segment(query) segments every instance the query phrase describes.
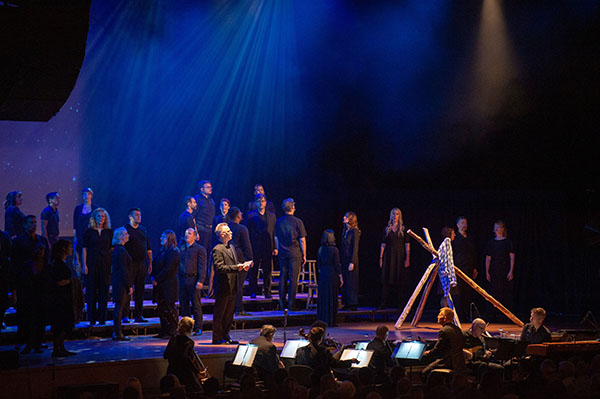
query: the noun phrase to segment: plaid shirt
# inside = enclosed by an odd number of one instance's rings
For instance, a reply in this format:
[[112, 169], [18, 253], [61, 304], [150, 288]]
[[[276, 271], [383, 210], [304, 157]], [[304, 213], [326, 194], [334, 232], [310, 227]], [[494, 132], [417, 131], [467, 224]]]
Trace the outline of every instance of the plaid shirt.
[[457, 284], [454, 267], [453, 254], [451, 242], [450, 238], [445, 238], [438, 250], [439, 256], [439, 268], [438, 272], [442, 286], [443, 291], [445, 297], [448, 297], [449, 293], [451, 287], [455, 287]]

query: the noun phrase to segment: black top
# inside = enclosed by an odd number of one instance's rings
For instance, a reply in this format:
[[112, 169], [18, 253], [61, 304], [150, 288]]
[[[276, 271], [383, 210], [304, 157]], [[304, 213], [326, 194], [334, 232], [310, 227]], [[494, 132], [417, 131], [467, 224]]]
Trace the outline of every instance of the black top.
[[300, 248], [299, 239], [308, 236], [302, 220], [292, 215], [287, 214], [277, 219], [275, 227], [275, 236], [277, 237], [279, 244], [279, 254], [282, 255], [301, 257], [302, 253]]
[[177, 248], [170, 248], [162, 251], [154, 262], [153, 266], [152, 275], [153, 279], [157, 282], [157, 288], [159, 301], [163, 300], [168, 303], [175, 303], [178, 298], [178, 281], [177, 276], [180, 260], [179, 252]]
[[9, 206], [5, 212], [5, 230], [11, 238], [19, 235], [24, 234], [24, 220], [25, 216], [18, 207], [14, 206]]
[[321, 345], [315, 345], [312, 343], [300, 348], [297, 351], [295, 360], [295, 364], [310, 366], [314, 370], [319, 368], [324, 369], [331, 370], [331, 368], [345, 368], [350, 367], [352, 363], [350, 360], [344, 361], [337, 361], [326, 347]]
[[150, 251], [151, 249], [148, 232], [141, 224], [137, 228], [133, 228], [130, 224], [124, 226], [129, 234], [129, 239], [127, 243], [125, 243], [125, 247], [130, 255], [134, 263], [148, 262], [148, 258], [147, 251]]
[[[275, 206], [274, 205], [271, 201], [267, 200], [266, 207], [266, 211], [274, 213], [272, 214], [276, 214]], [[257, 210], [256, 201], [252, 201], [248, 203], [247, 212], [248, 213], [252, 212]]]
[[212, 228], [212, 221], [215, 216], [215, 204], [214, 200], [210, 197], [206, 197], [201, 193], [200, 193], [194, 197], [197, 203], [197, 207], [194, 214], [198, 229], [208, 229]]
[[341, 275], [341, 270], [339, 254], [338, 249], [334, 246], [321, 246], [318, 251], [317, 260], [317, 269], [320, 271], [325, 268], [330, 268], [334, 270], [335, 275]]
[[447, 323], [438, 331], [438, 339], [434, 347], [430, 352], [430, 356], [441, 360], [439, 366], [456, 370], [464, 370], [465, 367], [463, 351], [464, 345], [464, 337], [462, 332], [459, 327], [452, 323]]
[[258, 211], [249, 212], [247, 216], [246, 225], [248, 229], [253, 250], [262, 253], [267, 252], [271, 253], [275, 247], [274, 236], [276, 217], [274, 213], [266, 210], [262, 216]]
[[[113, 292], [117, 292], [123, 289], [126, 289], [132, 286], [133, 282], [132, 268], [131, 267], [132, 259], [126, 248], [121, 245], [116, 245], [113, 250], [112, 255], [112, 278]], [[114, 298], [116, 301], [120, 300], [120, 298]]]
[[352, 229], [345, 231], [342, 236], [341, 245], [341, 260], [344, 265], [351, 263], [353, 263], [355, 267], [358, 267], [358, 251], [359, 245], [360, 233], [357, 229], [353, 228]]
[[91, 204], [91, 212], [84, 214], [83, 211], [83, 204], [80, 204], [75, 207], [73, 214], [73, 225], [76, 235], [76, 240], [81, 243], [83, 239], [83, 235], [89, 227], [89, 221], [91, 214], [94, 210], [99, 207], [95, 204]]
[[232, 238], [231, 243], [238, 249], [237, 256], [240, 263], [253, 259], [253, 255], [252, 248], [250, 241], [249, 234], [247, 227], [238, 223], [233, 222], [229, 222], [228, 225], [232, 233]]
[[523, 328], [520, 339], [521, 342], [526, 342], [529, 344], [538, 344], [551, 341], [551, 333], [547, 327], [543, 325], [537, 330], [535, 328], [532, 323], [526, 323]]
[[257, 353], [254, 361], [253, 366], [263, 371], [270, 373], [275, 372], [279, 367], [279, 360], [276, 347], [273, 343], [269, 341], [263, 336], [260, 336], [250, 341], [250, 344], [257, 345], [258, 347]]
[[457, 233], [454, 241], [452, 241], [452, 245], [455, 265], [468, 274], [470, 274], [473, 270], [477, 269], [477, 256], [475, 244], [469, 235], [465, 238], [461, 233]]
[[183, 241], [185, 241], [185, 231], [189, 228], [195, 229], [196, 227], [194, 216], [186, 210], [180, 215], [179, 220], [179, 230], [178, 228], [179, 235], [179, 239]]
[[472, 360], [480, 360], [484, 358], [486, 346], [485, 348], [485, 340], [478, 338], [472, 334], [472, 332], [467, 330], [463, 332], [464, 337], [465, 341], [464, 348], [469, 349], [478, 348], [473, 352], [473, 356]]
[[491, 257], [491, 265], [510, 265], [510, 258], [509, 254], [514, 252], [512, 240], [510, 238], [506, 238], [501, 240], [492, 239], [488, 241], [486, 248], [485, 255]]
[[369, 342], [367, 346], [367, 350], [373, 350], [373, 354], [369, 366], [370, 367], [374, 368], [377, 373], [385, 373], [386, 367], [393, 367], [395, 364], [392, 358], [392, 351], [390, 345], [379, 338], [375, 337], [374, 339]]
[[37, 245], [45, 247], [46, 257], [45, 264], [49, 264], [50, 254], [48, 242], [46, 238], [38, 235], [37, 234], [33, 237], [27, 234], [22, 234], [13, 239], [11, 251], [12, 256], [11, 260], [12, 268], [9, 281], [13, 284], [16, 284], [17, 280], [26, 272], [26, 263], [31, 262]]
[[201, 386], [197, 378], [197, 374], [201, 371], [199, 368], [199, 363], [195, 361], [194, 345], [194, 341], [187, 336], [179, 334], [171, 338], [163, 354], [163, 358], [168, 360], [168, 364], [167, 374], [173, 374], [177, 376], [181, 384], [185, 386], [187, 392], [194, 392], [201, 391]]
[[43, 209], [41, 216], [41, 220], [47, 221], [46, 229], [48, 240], [51, 245], [58, 241], [59, 233], [59, 213], [58, 209], [54, 210], [52, 207], [48, 206]]
[[207, 268], [207, 256], [206, 249], [202, 246], [195, 242], [191, 246], [187, 247], [187, 242], [180, 246], [180, 259], [179, 272], [180, 276], [185, 274], [190, 277], [196, 274], [197, 281], [203, 282], [204, 281]]
[[113, 231], [110, 229], [102, 229], [99, 235], [97, 230], [88, 227], [83, 236], [83, 247], [87, 249], [87, 254], [86, 265], [88, 268], [93, 267], [109, 267], [111, 262], [111, 252]]

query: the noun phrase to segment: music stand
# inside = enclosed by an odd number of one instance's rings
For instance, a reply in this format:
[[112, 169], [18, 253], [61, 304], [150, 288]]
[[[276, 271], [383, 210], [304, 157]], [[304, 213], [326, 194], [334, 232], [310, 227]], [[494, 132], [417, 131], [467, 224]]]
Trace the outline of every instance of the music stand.
[[300, 347], [303, 347], [309, 344], [309, 341], [301, 339], [296, 340], [287, 340], [281, 352], [280, 357], [290, 359], [295, 359], [297, 351]]
[[370, 341], [367, 341], [363, 342], [356, 342], [354, 343], [355, 349], [360, 350], [367, 350], [367, 347]]
[[239, 345], [234, 356], [233, 365], [238, 366], [248, 367], [252, 367], [256, 354], [259, 346], [251, 344], [246, 345]]
[[344, 361], [347, 360], [355, 359], [359, 360], [359, 363], [352, 363], [351, 368], [357, 368], [368, 367], [371, 360], [373, 354], [372, 350], [345, 349], [344, 349], [341, 356], [340, 360]]

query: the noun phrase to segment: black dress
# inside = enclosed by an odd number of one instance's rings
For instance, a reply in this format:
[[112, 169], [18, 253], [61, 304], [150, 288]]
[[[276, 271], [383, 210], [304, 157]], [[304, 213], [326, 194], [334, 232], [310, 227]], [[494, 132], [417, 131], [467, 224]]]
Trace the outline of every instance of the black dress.
[[493, 239], [488, 242], [485, 254], [491, 257], [489, 271], [491, 279], [489, 288], [491, 295], [505, 306], [510, 308], [512, 306], [513, 290], [514, 286], [513, 281], [506, 280], [510, 269], [510, 253], [514, 253], [513, 244], [510, 238], [499, 240]]
[[170, 336], [174, 336], [176, 332], [178, 313], [175, 304], [178, 299], [178, 271], [180, 260], [179, 252], [177, 248], [168, 248], [160, 253], [158, 257], [153, 263], [152, 277], [157, 284], [154, 288], [157, 305], [157, 311], [159, 315], [161, 325], [160, 330], [158, 335], [163, 337]]
[[383, 256], [382, 273], [381, 278], [383, 289], [382, 302], [382, 306], [385, 306], [390, 293], [391, 285], [398, 292], [399, 306], [403, 306], [407, 298], [407, 292], [410, 275], [410, 269], [404, 266], [406, 258], [406, 251], [405, 246], [407, 238], [403, 232], [390, 230], [386, 235], [386, 228], [384, 230], [382, 241], [385, 245]]
[[[358, 306], [359, 276], [358, 253], [360, 234], [359, 230], [352, 228], [343, 234], [341, 242], [341, 270], [344, 283], [342, 287], [342, 299], [345, 306]], [[354, 267], [353, 271], [348, 271], [349, 263], [353, 263]]]
[[88, 319], [92, 322], [98, 321], [105, 324], [110, 280], [111, 252], [113, 231], [110, 229], [102, 229], [100, 233], [96, 229], [88, 228], [84, 234], [83, 241], [83, 245], [87, 250], [87, 258], [86, 263], [88, 270], [86, 285]]
[[25, 216], [21, 210], [16, 206], [9, 206], [5, 212], [5, 230], [11, 238], [18, 236], [24, 233], [24, 220]]
[[62, 332], [69, 333], [71, 332], [75, 324], [72, 287], [72, 283], [62, 286], [58, 286], [57, 282], [64, 280], [69, 280], [73, 277], [71, 271], [65, 262], [56, 259], [52, 268], [52, 276], [55, 288], [54, 291], [54, 297], [53, 318], [52, 327], [55, 334], [58, 334]]
[[335, 326], [338, 303], [338, 294], [340, 267], [339, 250], [334, 246], [320, 246], [317, 258], [318, 280], [317, 319], [326, 322], [330, 327]]

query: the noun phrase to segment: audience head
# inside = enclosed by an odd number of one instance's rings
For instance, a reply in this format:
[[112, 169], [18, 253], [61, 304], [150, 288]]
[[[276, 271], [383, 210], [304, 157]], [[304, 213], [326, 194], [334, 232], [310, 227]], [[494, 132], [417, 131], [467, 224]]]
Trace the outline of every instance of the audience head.
[[215, 234], [219, 237], [219, 239], [222, 243], [226, 243], [230, 241], [232, 238], [232, 233], [227, 223], [221, 223], [216, 226], [215, 230]]
[[131, 386], [127, 386], [124, 390], [122, 395], [123, 399], [142, 399], [142, 395], [140, 393], [135, 387]]
[[342, 381], [339, 386], [338, 391], [340, 395], [343, 399], [349, 399], [354, 398], [356, 393], [356, 389], [353, 383], [349, 381]]
[[202, 387], [205, 395], [209, 396], [215, 396], [218, 394], [219, 388], [219, 380], [214, 377], [210, 377], [202, 383]]
[[260, 335], [265, 337], [267, 340], [271, 341], [273, 338], [277, 329], [272, 325], [263, 325], [260, 331]]
[[177, 245], [177, 241], [175, 233], [171, 230], [164, 230], [160, 237], [160, 245], [167, 249], [171, 248], [175, 248]]
[[320, 393], [322, 394], [330, 390], [337, 391], [337, 384], [333, 376], [329, 373], [328, 374], [322, 375], [320, 379]]
[[[250, 371], [246, 371], [241, 375], [240, 380], [240, 391], [243, 393], [247, 393], [252, 391], [256, 386], [256, 378], [253, 372]], [[252, 370], [251, 368], [247, 370]]]
[[454, 311], [451, 309], [447, 307], [442, 307], [444, 308], [441, 308], [437, 318], [437, 323], [443, 325], [454, 321]]
[[376, 337], [380, 338], [382, 340], [388, 339], [387, 338], [389, 330], [389, 329], [387, 326], [383, 325], [379, 325], [376, 329]]
[[52, 247], [52, 259], [55, 261], [62, 260], [69, 256], [73, 254], [73, 245], [71, 241], [64, 239], [59, 239]]
[[279, 368], [273, 373], [275, 384], [280, 385], [282, 384], [285, 379], [289, 377], [289, 373], [287, 369], [283, 368]]
[[410, 381], [407, 377], [403, 377], [399, 379], [395, 385], [396, 393], [397, 396], [399, 396], [407, 394], [412, 386], [411, 382]]
[[179, 379], [173, 374], [168, 374], [161, 378], [159, 385], [160, 385], [160, 392], [163, 393], [170, 393], [173, 389], [181, 386]]
[[186, 196], [184, 199], [184, 205], [186, 209], [194, 210], [197, 208], [197, 204], [195, 198], [191, 196]]
[[47, 194], [45, 198], [47, 203], [51, 206], [54, 204], [54, 205], [58, 205], [59, 203], [60, 196], [58, 192], [51, 192]]
[[123, 227], [118, 227], [120, 228], [115, 229], [113, 233], [112, 244], [113, 246], [118, 245], [123, 245], [128, 242], [129, 238], [129, 235], [127, 229]]
[[539, 307], [531, 309], [530, 319], [530, 323], [534, 325], [534, 327], [538, 328], [542, 325], [544, 321], [546, 316], [546, 312], [543, 308]]
[[358, 377], [360, 381], [360, 383], [364, 386], [369, 386], [374, 384], [375, 382], [375, 377], [373, 369], [369, 367], [363, 367], [358, 370]]
[[282, 204], [282, 208], [285, 213], [288, 214], [293, 214], [295, 210], [295, 203], [292, 197], [283, 200]]
[[12, 191], [7, 194], [4, 204], [5, 209], [9, 207], [10, 206], [14, 206], [18, 207], [22, 204], [23, 194], [19, 191]]
[[390, 373], [390, 377], [393, 383], [394, 382], [398, 381], [402, 378], [406, 377], [406, 371], [404, 367], [396, 365], [391, 369]]
[[291, 394], [291, 399], [308, 399], [309, 397], [309, 392], [307, 388], [301, 385], [297, 385], [294, 389], [294, 390]]
[[231, 221], [238, 223], [242, 220], [242, 213], [239, 207], [231, 207], [228, 212], [228, 216], [229, 216]]
[[193, 329], [194, 324], [194, 320], [190, 317], [185, 316], [181, 318], [178, 323], [177, 330], [178, 334], [183, 335], [189, 336], [191, 333]]
[[107, 211], [103, 208], [97, 208], [93, 210], [90, 216], [89, 227], [93, 229], [110, 229], [111, 227], [110, 217]]
[[126, 382], [127, 387], [131, 387], [135, 389], [139, 394], [139, 398], [142, 399], [143, 395], [142, 388], [140, 380], [136, 377], [132, 377], [128, 378], [127, 383]]
[[322, 246], [335, 246], [336, 242], [335, 238], [334, 231], [330, 229], [326, 229], [322, 234], [321, 243]]

